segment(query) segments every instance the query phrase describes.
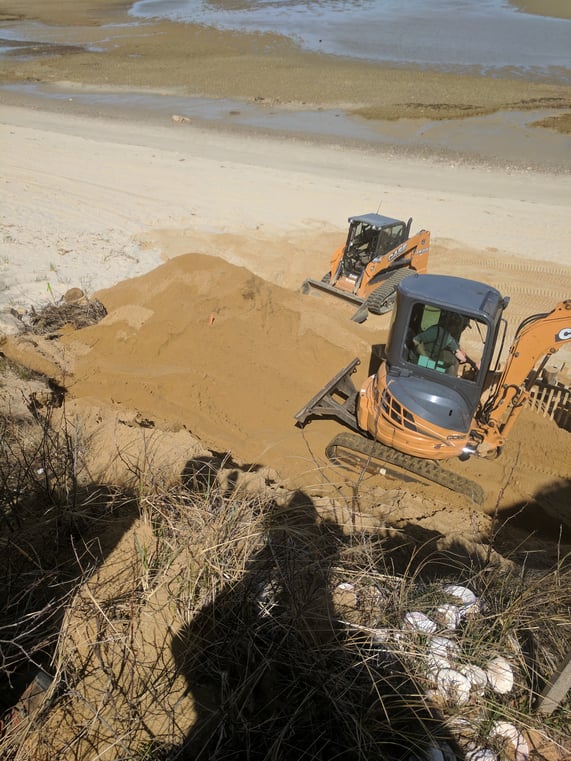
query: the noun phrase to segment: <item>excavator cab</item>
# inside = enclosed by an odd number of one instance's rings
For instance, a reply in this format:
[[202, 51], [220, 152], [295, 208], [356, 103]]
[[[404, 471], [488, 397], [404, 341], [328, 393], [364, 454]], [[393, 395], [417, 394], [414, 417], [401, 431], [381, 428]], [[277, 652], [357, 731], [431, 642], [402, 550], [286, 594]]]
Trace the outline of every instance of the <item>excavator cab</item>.
[[[482, 283], [435, 275], [413, 275], [402, 281], [397, 290], [397, 298], [386, 348], [386, 360], [382, 367], [383, 379], [374, 383], [376, 390], [382, 384], [385, 403], [396, 404], [408, 412], [409, 422], [420, 419], [454, 434], [467, 434], [480, 401], [488, 370], [491, 364], [502, 314], [507, 303], [496, 289]], [[360, 426], [375, 436], [379, 436], [379, 409], [372, 396], [362, 392], [359, 399], [358, 419]]]
[[562, 301], [549, 312], [529, 316], [519, 325], [504, 358], [506, 323], [502, 315], [510, 300], [494, 288], [481, 282], [443, 275], [414, 274], [399, 283], [387, 343], [379, 368], [357, 389], [351, 378], [361, 361], [357, 357], [339, 372], [294, 415], [301, 428], [313, 417], [336, 419], [352, 431], [337, 434], [325, 449], [327, 458], [334, 464], [367, 473], [438, 484], [462, 494], [480, 505], [487, 499], [482, 485], [440, 465], [443, 460], [498, 456], [529, 396], [533, 385], [551, 355], [571, 342], [571, 299]]

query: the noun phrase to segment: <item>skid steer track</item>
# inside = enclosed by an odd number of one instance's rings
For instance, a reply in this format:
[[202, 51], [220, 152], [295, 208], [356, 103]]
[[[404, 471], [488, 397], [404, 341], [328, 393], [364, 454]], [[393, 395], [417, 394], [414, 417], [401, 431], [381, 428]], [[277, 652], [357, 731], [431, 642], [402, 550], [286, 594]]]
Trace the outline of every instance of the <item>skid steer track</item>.
[[386, 281], [370, 294], [366, 303], [369, 312], [376, 315], [381, 315], [391, 311], [396, 297], [396, 288], [401, 281], [410, 275], [415, 274], [413, 270], [403, 268], [392, 274]]
[[408, 455], [357, 434], [343, 433], [336, 436], [326, 448], [326, 457], [335, 464], [352, 469], [358, 468], [372, 474], [391, 475], [403, 480], [414, 481], [422, 483], [435, 483], [465, 496], [479, 505], [483, 504], [486, 495], [480, 485], [441, 467], [437, 462]]

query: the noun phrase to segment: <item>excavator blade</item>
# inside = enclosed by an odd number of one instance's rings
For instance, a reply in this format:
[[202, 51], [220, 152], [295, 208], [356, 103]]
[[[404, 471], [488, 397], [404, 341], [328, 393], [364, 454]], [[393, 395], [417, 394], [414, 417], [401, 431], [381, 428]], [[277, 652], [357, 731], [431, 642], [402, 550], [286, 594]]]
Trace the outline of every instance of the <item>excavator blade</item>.
[[485, 501], [485, 492], [479, 484], [443, 468], [437, 462], [416, 457], [400, 452], [360, 434], [341, 433], [330, 442], [326, 449], [326, 455], [332, 463], [353, 470], [364, 471], [374, 475], [390, 476], [403, 481], [410, 481], [422, 483], [435, 483], [467, 497], [479, 506]]
[[309, 417], [329, 417], [337, 419], [344, 423], [354, 430], [359, 431], [356, 415], [356, 402], [358, 392], [350, 377], [355, 371], [360, 362], [359, 358], [355, 358], [329, 381], [295, 416], [298, 427], [304, 427]]

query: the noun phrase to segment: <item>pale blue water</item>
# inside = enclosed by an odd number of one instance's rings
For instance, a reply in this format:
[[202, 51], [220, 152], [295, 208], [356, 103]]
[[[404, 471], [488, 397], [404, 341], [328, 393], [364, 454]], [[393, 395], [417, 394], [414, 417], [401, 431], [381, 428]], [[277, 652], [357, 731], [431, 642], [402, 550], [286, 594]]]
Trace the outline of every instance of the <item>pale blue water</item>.
[[500, 75], [506, 69], [526, 77], [548, 77], [570, 82], [571, 54], [571, 21], [521, 13], [504, 0], [217, 0], [137, 0], [131, 10], [132, 16], [140, 18], [166, 18], [174, 21], [198, 24], [229, 30], [278, 33], [291, 38], [304, 49], [342, 56], [401, 65], [411, 64], [447, 70], [476, 69], [479, 73]]

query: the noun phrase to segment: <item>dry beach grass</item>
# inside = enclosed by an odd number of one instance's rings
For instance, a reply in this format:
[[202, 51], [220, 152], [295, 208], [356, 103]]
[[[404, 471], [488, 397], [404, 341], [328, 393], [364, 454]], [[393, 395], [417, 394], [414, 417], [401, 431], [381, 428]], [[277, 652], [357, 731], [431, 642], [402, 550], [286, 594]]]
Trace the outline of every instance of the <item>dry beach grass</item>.
[[[341, 518], [351, 507], [340, 498], [326, 507], [301, 492], [289, 493], [267, 473], [252, 474], [230, 459], [206, 453], [187, 460], [182, 481], [167, 487], [153, 461], [151, 435], [148, 440], [147, 462], [136, 462], [127, 448], [119, 454], [131, 476], [132, 489], [119, 489], [91, 482], [78, 442], [83, 432], [70, 420], [57, 437], [50, 418], [57, 410], [44, 405], [32, 420], [4, 421], [0, 479], [17, 496], [2, 519], [12, 525], [1, 562], [8, 596], [3, 614], [3, 667], [16, 686], [43, 672], [50, 675], [35, 703], [24, 700], [5, 714], [0, 748], [5, 759], [242, 759], [396, 759], [441, 748], [461, 759], [468, 748], [489, 747], [502, 759], [513, 758], [513, 746], [493, 732], [499, 719], [518, 729], [518, 749], [531, 748], [531, 758], [563, 761], [570, 748], [567, 702], [548, 720], [534, 712], [539, 692], [564, 655], [569, 630], [570, 570], [566, 557], [546, 568], [526, 567], [503, 556], [500, 537], [484, 543], [474, 528], [453, 542], [413, 524], [355, 532]], [[451, 666], [481, 674], [500, 663], [513, 674], [513, 688], [495, 687], [497, 676], [462, 697], [452, 689], [439, 691], [432, 661], [445, 641]], [[461, 582], [478, 600], [455, 627], [445, 623]], [[437, 636], [405, 623], [412, 613], [434, 619]]]

